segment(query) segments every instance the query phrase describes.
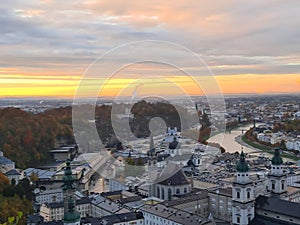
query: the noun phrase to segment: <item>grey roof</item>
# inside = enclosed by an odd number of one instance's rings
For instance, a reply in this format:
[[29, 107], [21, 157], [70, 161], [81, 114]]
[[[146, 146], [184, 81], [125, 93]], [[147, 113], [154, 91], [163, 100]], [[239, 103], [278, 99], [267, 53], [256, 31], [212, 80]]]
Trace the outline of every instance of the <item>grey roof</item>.
[[27, 224], [30, 223], [38, 223], [43, 221], [44, 219], [43, 217], [38, 214], [31, 214], [33, 215], [28, 215], [27, 220]]
[[156, 157], [158, 162], [164, 161], [166, 158], [170, 157], [170, 154], [164, 153], [159, 153], [159, 155], [158, 153]]
[[64, 207], [64, 202], [54, 202], [52, 203], [45, 203], [45, 205], [49, 208], [60, 208]]
[[134, 196], [130, 197], [124, 198], [117, 200], [122, 204], [126, 204], [127, 203], [134, 202], [142, 200], [142, 197], [140, 196]]
[[217, 188], [213, 190], [209, 191], [210, 193], [217, 194], [229, 197], [232, 197], [232, 187], [228, 187], [226, 188]]
[[164, 185], [186, 185], [191, 183], [188, 179], [184, 173], [181, 169], [181, 167], [176, 164], [172, 163], [168, 163], [166, 167], [164, 169], [159, 176], [156, 181], [156, 183]]
[[269, 211], [274, 213], [288, 216], [300, 219], [300, 204], [298, 203], [288, 201], [284, 200], [274, 197], [259, 196], [256, 200], [256, 204], [255, 202], [256, 209], [260, 209]]
[[[53, 203], [46, 203], [46, 205], [50, 208], [60, 208], [64, 207], [64, 202], [55, 202]], [[86, 204], [90, 203], [90, 199], [88, 197], [84, 197], [78, 200], [76, 200], [76, 205], [79, 205]]]
[[103, 192], [102, 191], [101, 196], [105, 197], [117, 195], [121, 195], [122, 194], [122, 190], [116, 190], [118, 191], [113, 191]]
[[142, 212], [146, 212], [163, 218], [169, 220], [182, 224], [187, 225], [185, 224], [191, 225], [195, 225], [204, 224], [208, 222], [208, 219], [195, 215], [191, 213], [180, 210], [170, 207], [165, 206], [161, 204], [156, 204], [158, 205], [144, 205], [141, 209]]
[[38, 224], [40, 225], [64, 225], [63, 221], [61, 220], [57, 221], [46, 221], [48, 222], [45, 221]]
[[121, 223], [135, 220], [140, 219], [144, 218], [143, 217], [141, 213], [129, 212], [127, 213], [116, 214], [112, 215], [104, 216], [100, 218], [90, 217], [82, 218], [81, 220], [81, 224], [102, 225], [112, 225], [117, 223]]
[[19, 175], [21, 175], [21, 173], [15, 169], [11, 170], [5, 173], [7, 174], [4, 175], [8, 176]]
[[143, 215], [141, 213], [129, 212], [128, 213], [124, 213], [120, 214], [110, 215], [102, 217], [102, 224], [108, 225], [112, 225], [118, 223], [126, 222], [141, 219], [143, 219]]
[[191, 202], [200, 200], [206, 198], [208, 198], [208, 193], [206, 191], [202, 191], [204, 192], [193, 193], [180, 198], [164, 202], [163, 204], [167, 206], [174, 206]]
[[173, 156], [175, 157], [170, 157], [167, 159], [165, 160], [168, 161], [174, 161], [176, 162], [181, 161], [185, 161], [183, 160], [187, 161], [191, 159], [193, 155], [193, 153], [184, 153], [186, 154], [178, 155]]
[[92, 204], [97, 205], [102, 202], [106, 200], [106, 198], [100, 195], [92, 195], [94, 196], [90, 196], [90, 201], [91, 199]]
[[85, 224], [97, 225], [101, 225], [102, 223], [102, 222], [101, 218], [91, 217], [84, 217], [86, 218], [81, 218], [80, 224], [84, 225]]
[[285, 221], [281, 221], [270, 218], [265, 217], [256, 215], [254, 219], [248, 224], [251, 225], [295, 225], [298, 223], [290, 223]]
[[124, 208], [115, 202], [112, 201], [108, 199], [104, 199], [100, 198], [99, 198], [97, 202], [97, 199], [95, 199], [92, 200], [92, 204], [93, 204], [99, 207], [108, 212], [113, 214], [116, 213], [121, 213], [121, 212], [125, 213], [130, 212], [128, 209]]
[[0, 164], [6, 165], [10, 165], [14, 164], [14, 162], [7, 158], [3, 156], [0, 156]]
[[33, 173], [37, 175], [39, 179], [49, 179], [53, 177], [53, 175], [57, 172], [53, 171], [44, 170], [33, 168], [28, 168], [24, 170], [24, 175], [26, 172], [26, 176], [30, 176]]

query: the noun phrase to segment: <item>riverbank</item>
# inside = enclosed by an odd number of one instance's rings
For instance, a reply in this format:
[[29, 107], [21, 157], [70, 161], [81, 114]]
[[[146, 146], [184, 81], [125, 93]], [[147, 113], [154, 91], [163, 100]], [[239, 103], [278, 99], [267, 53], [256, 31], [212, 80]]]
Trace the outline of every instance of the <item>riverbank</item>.
[[257, 146], [252, 145], [244, 140], [245, 136], [244, 135], [240, 135], [236, 137], [235, 136], [235, 141], [241, 145], [241, 146], [246, 147], [251, 149], [255, 152], [263, 152], [263, 150], [259, 148], [257, 148]]
[[[275, 154], [274, 153], [271, 147], [267, 146], [254, 142], [249, 141], [245, 135], [241, 136], [241, 134], [239, 138], [237, 136], [236, 141], [242, 144], [243, 145], [247, 145], [249, 148], [249, 146], [254, 149], [271, 154]], [[288, 153], [283, 153], [280, 155], [284, 158], [291, 159], [291, 160], [296, 161], [300, 160], [300, 157], [294, 155], [286, 154]]]
[[[248, 124], [250, 125], [240, 126], [234, 129], [230, 132], [222, 133], [224, 132], [215, 135], [209, 138], [208, 142], [217, 143], [224, 147], [226, 150], [226, 152], [233, 153], [242, 151], [241, 150], [241, 143], [240, 143], [235, 139], [239, 136], [241, 136], [242, 132], [247, 130], [251, 128], [252, 125]], [[250, 146], [248, 146], [244, 144], [243, 147], [244, 145], [243, 149], [245, 153], [250, 153], [252, 154], [254, 152], [260, 151], [259, 149], [255, 149]]]

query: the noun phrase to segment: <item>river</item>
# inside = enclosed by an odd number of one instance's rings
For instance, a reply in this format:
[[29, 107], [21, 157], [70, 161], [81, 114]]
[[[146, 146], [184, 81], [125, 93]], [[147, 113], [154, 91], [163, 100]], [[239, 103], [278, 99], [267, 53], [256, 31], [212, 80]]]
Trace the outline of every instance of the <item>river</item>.
[[[242, 135], [242, 131], [244, 133], [252, 127], [254, 125], [250, 125], [243, 126], [232, 130], [231, 133], [221, 133], [211, 137], [208, 141], [218, 143], [225, 148], [227, 153], [228, 152], [233, 153], [237, 151], [240, 152], [242, 148], [245, 153], [248, 153], [254, 155], [258, 155], [262, 153], [262, 151], [261, 150], [250, 146], [246, 144], [240, 140]], [[271, 156], [267, 153], [263, 153], [267, 156]], [[240, 141], [236, 141], [239, 139]]]

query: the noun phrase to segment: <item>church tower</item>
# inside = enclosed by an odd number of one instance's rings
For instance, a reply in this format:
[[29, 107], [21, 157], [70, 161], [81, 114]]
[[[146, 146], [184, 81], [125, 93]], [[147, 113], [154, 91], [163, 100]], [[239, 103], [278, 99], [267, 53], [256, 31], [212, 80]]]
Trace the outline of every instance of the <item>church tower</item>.
[[64, 197], [64, 225], [80, 225], [80, 214], [76, 209], [75, 189], [74, 183], [75, 181], [74, 177], [73, 177], [69, 159], [68, 161], [67, 159], [66, 166], [66, 167], [64, 171], [64, 175], [63, 179], [64, 183], [63, 187]]
[[150, 146], [149, 150], [147, 154], [148, 154], [148, 165], [149, 169], [151, 167], [156, 167], [157, 162], [156, 151], [154, 144], [153, 136], [151, 134], [150, 139]]
[[157, 162], [156, 150], [154, 144], [153, 136], [151, 134], [150, 139], [150, 147], [148, 153], [148, 163], [147, 168], [149, 187], [149, 196], [155, 196], [154, 181], [156, 180], [159, 173], [158, 171]]
[[236, 175], [236, 180], [233, 184], [232, 193], [232, 223], [235, 224], [245, 225], [249, 224], [254, 217], [254, 207], [255, 201], [254, 186], [252, 182], [249, 177], [249, 167], [245, 159], [245, 155], [243, 150], [240, 155], [240, 159], [236, 167], [237, 172]]
[[283, 162], [282, 158], [280, 154], [280, 150], [279, 148], [275, 148], [274, 151], [274, 155], [271, 161], [271, 170], [269, 174], [268, 173], [269, 183], [269, 190], [271, 191], [272, 195], [280, 198], [285, 196], [284, 195], [286, 194], [287, 182], [287, 175], [284, 173], [283, 168]]

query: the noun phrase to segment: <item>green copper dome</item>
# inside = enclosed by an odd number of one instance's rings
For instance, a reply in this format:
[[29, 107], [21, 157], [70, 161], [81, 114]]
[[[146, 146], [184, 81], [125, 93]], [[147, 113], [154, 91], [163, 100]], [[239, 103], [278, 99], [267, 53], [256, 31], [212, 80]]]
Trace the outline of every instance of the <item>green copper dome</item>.
[[[71, 163], [69, 159], [68, 159], [66, 163], [66, 167], [65, 167], [63, 180], [64, 182], [63, 189], [65, 193], [66, 194], [65, 199], [67, 206], [67, 208], [65, 204], [64, 220], [64, 223], [72, 223], [79, 222], [80, 220], [80, 214], [77, 210], [76, 212], [76, 200], [74, 196], [75, 187], [74, 184], [75, 180], [72, 174]], [[72, 194], [69, 196], [70, 192]], [[69, 195], [68, 193], [69, 191]]]
[[275, 148], [274, 151], [274, 155], [271, 161], [272, 163], [272, 165], [282, 165], [283, 163], [283, 162], [282, 158], [280, 154], [280, 150], [279, 148]]
[[242, 151], [240, 155], [240, 159], [236, 167], [237, 172], [248, 172], [249, 170], [249, 165], [246, 163], [245, 159], [245, 155], [243, 151]]
[[63, 180], [64, 181], [63, 190], [70, 190], [75, 189], [74, 184], [75, 179], [74, 178], [72, 174], [72, 172], [70, 164], [70, 160], [68, 159], [66, 163], [66, 167], [64, 171], [64, 175]]
[[76, 211], [72, 211], [70, 212], [71, 211], [67, 212], [64, 215], [64, 222], [67, 223], [71, 223], [78, 222], [80, 219], [80, 213]]

